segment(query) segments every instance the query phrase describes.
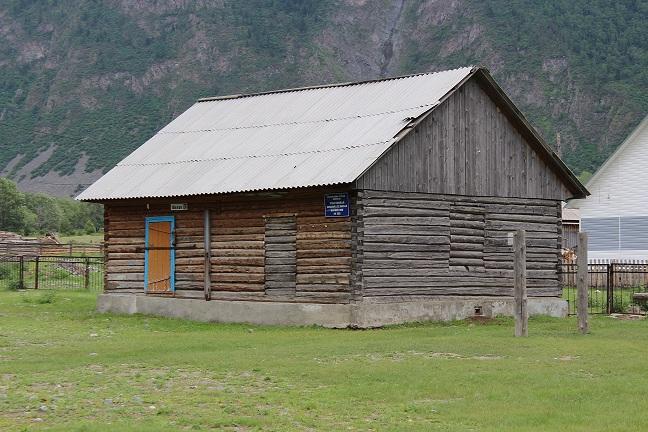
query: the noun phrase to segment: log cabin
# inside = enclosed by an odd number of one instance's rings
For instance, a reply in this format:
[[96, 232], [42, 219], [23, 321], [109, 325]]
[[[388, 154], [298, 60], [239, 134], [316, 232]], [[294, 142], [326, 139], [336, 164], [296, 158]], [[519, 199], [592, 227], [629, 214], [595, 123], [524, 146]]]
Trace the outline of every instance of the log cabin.
[[529, 313], [561, 316], [567, 314], [557, 276], [561, 241], [561, 201], [588, 196], [586, 189], [538, 134], [484, 68], [468, 67], [447, 71], [376, 80], [201, 99], [78, 196], [80, 200], [104, 203], [105, 212], [105, 290], [98, 300], [99, 311], [152, 314], [208, 321], [343, 327], [370, 327], [413, 321], [460, 319], [474, 315], [492, 316], [512, 313], [513, 254], [508, 235], [519, 228], [527, 231]]

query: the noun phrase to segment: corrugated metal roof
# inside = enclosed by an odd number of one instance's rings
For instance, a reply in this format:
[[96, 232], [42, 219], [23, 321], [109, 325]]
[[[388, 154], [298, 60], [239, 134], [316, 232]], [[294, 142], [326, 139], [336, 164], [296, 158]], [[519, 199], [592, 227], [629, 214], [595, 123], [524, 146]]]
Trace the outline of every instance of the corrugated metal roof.
[[77, 197], [81, 200], [100, 200], [129, 198], [181, 196], [327, 185], [353, 182], [395, 142], [395, 136], [410, 122], [435, 106], [446, 94], [471, 74], [472, 68], [467, 67], [448, 71], [366, 82], [273, 92], [254, 95], [209, 99], [196, 103], [145, 143]]

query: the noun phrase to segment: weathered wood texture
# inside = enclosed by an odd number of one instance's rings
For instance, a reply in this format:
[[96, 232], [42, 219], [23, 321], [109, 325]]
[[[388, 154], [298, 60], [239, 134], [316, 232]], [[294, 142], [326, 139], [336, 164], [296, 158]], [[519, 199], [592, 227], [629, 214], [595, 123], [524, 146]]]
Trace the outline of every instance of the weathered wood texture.
[[473, 78], [448, 98], [388, 152], [356, 182], [357, 189], [365, 189], [479, 196], [538, 198], [563, 200], [573, 196], [553, 170], [528, 143], [520, 132], [482, 89], [477, 79]]
[[[190, 210], [171, 213], [169, 209], [170, 200], [139, 200], [131, 202], [106, 203], [106, 219], [107, 245], [106, 249], [107, 277], [106, 291], [143, 292], [144, 268], [144, 217], [174, 214], [176, 221], [176, 266], [176, 297], [203, 298], [205, 257], [203, 210], [209, 207], [211, 215], [211, 299], [311, 302], [348, 302], [351, 297], [350, 283], [352, 259], [351, 236], [351, 218], [324, 218], [324, 193], [339, 192], [339, 189], [314, 188], [308, 190], [175, 199], [173, 202], [188, 202]], [[287, 227], [280, 222], [287, 217], [292, 220], [289, 227], [295, 233], [286, 236]], [[265, 267], [270, 264], [270, 276]]]
[[508, 234], [522, 228], [527, 232], [528, 293], [532, 296], [557, 296], [561, 295], [557, 271], [559, 252], [558, 216], [555, 201], [534, 199], [470, 197], [450, 195], [375, 191], [358, 192], [357, 216], [358, 242], [356, 254], [358, 272], [355, 284], [363, 297], [389, 297], [399, 299], [410, 296], [462, 295], [513, 296], [514, 272], [513, 248], [508, 242]]
[[513, 237], [514, 261], [514, 301], [515, 337], [524, 337], [528, 336], [528, 312], [527, 305], [528, 301], [527, 294], [527, 273], [526, 262], [527, 258], [526, 245], [526, 232], [523, 230], [517, 230]]
[[296, 293], [296, 277], [297, 271], [296, 248], [297, 225], [295, 215], [288, 216], [269, 216], [265, 218], [265, 264], [264, 262], [265, 288], [266, 294], [271, 295], [281, 295], [294, 297]]

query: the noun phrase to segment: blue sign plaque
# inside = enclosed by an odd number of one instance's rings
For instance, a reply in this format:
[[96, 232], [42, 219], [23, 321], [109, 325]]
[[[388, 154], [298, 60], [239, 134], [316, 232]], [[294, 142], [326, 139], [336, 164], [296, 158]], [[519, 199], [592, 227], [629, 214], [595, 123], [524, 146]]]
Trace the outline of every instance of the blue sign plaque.
[[343, 193], [325, 194], [325, 217], [346, 217], [350, 216], [349, 194], [345, 192]]

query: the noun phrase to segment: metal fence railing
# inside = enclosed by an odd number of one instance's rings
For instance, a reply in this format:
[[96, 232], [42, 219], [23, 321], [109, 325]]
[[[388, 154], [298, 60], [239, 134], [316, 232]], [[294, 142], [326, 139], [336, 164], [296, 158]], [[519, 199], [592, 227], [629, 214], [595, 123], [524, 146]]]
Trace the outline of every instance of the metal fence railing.
[[[647, 303], [636, 294], [648, 293], [648, 265], [643, 262], [611, 262], [609, 263], [588, 263], [588, 309], [591, 314], [628, 313], [637, 314], [645, 314], [648, 309]], [[569, 314], [576, 314], [576, 282], [577, 264], [560, 264], [560, 279], [563, 290], [563, 297], [568, 301], [569, 309]]]
[[102, 291], [104, 280], [104, 257], [39, 256], [0, 256], [0, 290], [37, 289], [80, 289], [94, 291]]

